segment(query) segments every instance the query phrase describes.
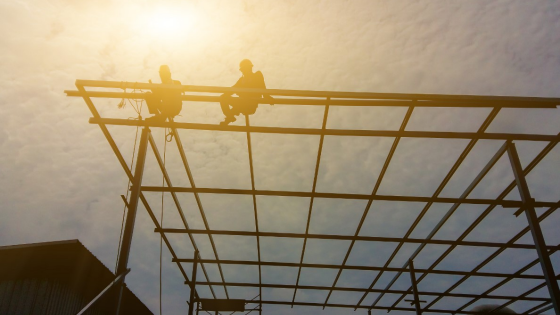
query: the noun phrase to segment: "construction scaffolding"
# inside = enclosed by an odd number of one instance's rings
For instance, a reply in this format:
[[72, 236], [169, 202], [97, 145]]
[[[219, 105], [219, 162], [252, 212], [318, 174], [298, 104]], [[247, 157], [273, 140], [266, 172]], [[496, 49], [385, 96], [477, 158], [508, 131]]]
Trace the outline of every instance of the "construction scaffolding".
[[[560, 134], [554, 135], [515, 133], [491, 133], [486, 131], [502, 108], [555, 109], [560, 103], [560, 99], [550, 98], [401, 94], [287, 90], [266, 90], [184, 85], [180, 86], [143, 83], [76, 80], [77, 90], [65, 91], [68, 96], [83, 98], [92, 114], [89, 122], [99, 126], [132, 184], [130, 197], [126, 202], [128, 211], [117, 271], [119, 277], [127, 272], [127, 264], [138, 203], [143, 204], [184, 278], [186, 284], [191, 286], [190, 312], [203, 301], [196, 291], [196, 286], [209, 286], [215, 300], [214, 287], [223, 287], [227, 297], [228, 287], [254, 287], [259, 289], [258, 299], [246, 298], [246, 310], [262, 312], [262, 304], [329, 307], [391, 311], [470, 314], [472, 305], [481, 299], [505, 300], [494, 312], [518, 301], [531, 301], [537, 303], [523, 314], [536, 314], [552, 309], [560, 315], [560, 295], [557, 281], [560, 276], [555, 273], [549, 257], [560, 249], [560, 244], [546, 245], [539, 223], [560, 207], [559, 200], [545, 201], [532, 198], [525, 177], [553, 150], [560, 140]], [[184, 102], [219, 102], [221, 93], [247, 92], [274, 96], [277, 105], [308, 105], [324, 107], [321, 129], [251, 126], [247, 116], [245, 126], [221, 126], [217, 124], [174, 122], [151, 122], [101, 117], [93, 102], [92, 98], [107, 98], [141, 100], [145, 96], [137, 90], [149, 90], [155, 87], [169, 89], [182, 89]], [[404, 138], [465, 139], [469, 142], [431, 197], [415, 196], [381, 195], [378, 191], [399, 143]], [[329, 193], [316, 191], [325, 136], [392, 137], [393, 142], [371, 194]], [[251, 140], [251, 135], [256, 133], [275, 134], [311, 135], [319, 137], [319, 143], [311, 191], [282, 191], [262, 190], [256, 189]], [[246, 133], [251, 183], [251, 189], [230, 189], [196, 186], [179, 133], [179, 129], [191, 129], [242, 133]], [[259, 229], [256, 196], [308, 197], [310, 201], [305, 233], [264, 232]], [[489, 108], [490, 112], [476, 132], [407, 131], [406, 128], [414, 109], [421, 107]], [[309, 230], [314, 198], [363, 200], [368, 202], [354, 235], [312, 234]], [[252, 196], [255, 224], [254, 231], [231, 231], [211, 229], [206, 218], [199, 194], [228, 194]], [[334, 106], [390, 106], [406, 108], [407, 112], [398, 130], [352, 130], [327, 128], [329, 109]], [[360, 234], [373, 201], [410, 202], [423, 202], [425, 206], [402, 237], [364, 236]], [[497, 206], [505, 208], [517, 208], [516, 216], [525, 213], [529, 225], [506, 242], [486, 242], [466, 240], [468, 234]], [[503, 144], [482, 170], [458, 198], [440, 197], [441, 193], [479, 140], [497, 140]], [[170, 128], [191, 187], [174, 187], [163, 159], [149, 128]], [[509, 158], [514, 179], [496, 199], [468, 198], [470, 194], [505, 153]], [[256, 238], [258, 260], [221, 260], [213, 239], [213, 235], [251, 236]], [[307, 243], [310, 239], [351, 241], [341, 264], [315, 264], [303, 262]], [[353, 245], [357, 242], [391, 242], [399, 244], [383, 266], [360, 266], [347, 264]], [[261, 260], [261, 237], [290, 238], [303, 239], [303, 246], [299, 263]], [[458, 246], [466, 246], [490, 248], [494, 253], [470, 271], [461, 271], [435, 268]], [[457, 209], [464, 204], [482, 205], [487, 207], [462, 234], [454, 240], [435, 239], [434, 236]], [[161, 227], [143, 192], [164, 192], [170, 194], [184, 226], [182, 229]], [[108, 129], [108, 125], [143, 127], [138, 148], [135, 170], [130, 169]], [[485, 272], [480, 270], [507, 249], [529, 249], [537, 251], [539, 257], [515, 272]], [[422, 218], [434, 203], [453, 204], [426, 238], [410, 238], [411, 234]], [[297, 280], [292, 284], [274, 284], [262, 283], [261, 266], [298, 267]], [[228, 282], [223, 276], [222, 265], [258, 265], [258, 282]], [[299, 284], [302, 268], [317, 268], [335, 270], [337, 274], [331, 286], [312, 286]], [[336, 286], [343, 270], [379, 271], [368, 288], [359, 287]], [[193, 194], [199, 211], [204, 221], [205, 229], [190, 229], [178, 196], [181, 192]], [[165, 186], [142, 186], [142, 180], [148, 146], [152, 149], [165, 181]], [[476, 294], [451, 292], [471, 277], [495, 277], [503, 279], [490, 288]], [[548, 143], [526, 167], [522, 168], [514, 141], [539, 141]], [[426, 277], [433, 274], [458, 276], [459, 280], [442, 292], [420, 290], [417, 286]], [[426, 246], [431, 244], [448, 245], [430, 267], [422, 269], [415, 268], [413, 261]], [[490, 293], [514, 279], [537, 279], [539, 284], [517, 295], [499, 295]], [[167, 238], [170, 233], [186, 233], [197, 253], [176, 252]], [[298, 290], [320, 290], [329, 292], [323, 303], [297, 302], [296, 297]], [[362, 293], [361, 299], [355, 305], [330, 303], [329, 299], [334, 291]], [[405, 243], [420, 245], [401, 268], [391, 267], [391, 262]], [[290, 289], [294, 292], [291, 300], [263, 300], [262, 288]], [[194, 235], [208, 235], [215, 259], [200, 257]], [[446, 297], [463, 298], [469, 300], [453, 310], [432, 308], [439, 301]], [[410, 287], [404, 291], [392, 287], [402, 273], [410, 275]], [[220, 272], [221, 281], [210, 281], [204, 264], [216, 264]], [[388, 272], [396, 274], [384, 289], [374, 288], [383, 274]], [[379, 305], [379, 301], [387, 294], [398, 296], [391, 306]], [[529, 231], [535, 244], [521, 244], [516, 242]], [[513, 189], [518, 189], [521, 200], [509, 200], [505, 199]], [[551, 297], [536, 297], [531, 294], [546, 287]], [[542, 275], [529, 274], [524, 272], [540, 264]], [[379, 293], [372, 304], [363, 303], [369, 293]], [[186, 262], [194, 265], [190, 278], [182, 264]], [[398, 306], [403, 300], [410, 302], [411, 307]], [[538, 216], [534, 208], [548, 208]], [[196, 277], [197, 265], [202, 274]], [[421, 298], [431, 298], [428, 303]], [[413, 300], [405, 300], [408, 295]]]

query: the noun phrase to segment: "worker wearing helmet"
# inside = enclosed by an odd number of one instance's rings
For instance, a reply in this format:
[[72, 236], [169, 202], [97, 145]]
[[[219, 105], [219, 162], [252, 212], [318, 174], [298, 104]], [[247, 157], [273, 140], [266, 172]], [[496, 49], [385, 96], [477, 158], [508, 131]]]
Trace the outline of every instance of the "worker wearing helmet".
[[[176, 115], [178, 115], [182, 108], [182, 91], [179, 89], [173, 89], [153, 88], [151, 92], [147, 92], [145, 96], [147, 106], [150, 114], [154, 114], [155, 115], [146, 119], [148, 121], [159, 122], [163, 122], [167, 119], [171, 122]], [[173, 85], [181, 85], [180, 81], [172, 79], [170, 69], [168, 65], [160, 65], [159, 73], [162, 84]], [[148, 82], [152, 83], [151, 80]]]
[[[220, 103], [223, 112], [225, 116], [225, 120], [219, 123], [222, 125], [227, 125], [232, 122], [236, 121], [235, 115], [236, 116], [240, 114], [250, 115], [255, 113], [259, 103], [263, 103], [258, 99], [266, 99], [266, 103], [273, 105], [274, 100], [270, 95], [248, 92], [235, 93], [240, 97], [235, 98], [231, 96], [231, 93], [226, 93], [221, 96]], [[247, 59], [245, 59], [240, 62], [240, 70], [242, 73], [242, 77], [232, 86], [238, 88], [243, 88], [266, 89], [266, 87], [263, 75], [261, 71], [253, 72], [253, 65], [251, 61]]]

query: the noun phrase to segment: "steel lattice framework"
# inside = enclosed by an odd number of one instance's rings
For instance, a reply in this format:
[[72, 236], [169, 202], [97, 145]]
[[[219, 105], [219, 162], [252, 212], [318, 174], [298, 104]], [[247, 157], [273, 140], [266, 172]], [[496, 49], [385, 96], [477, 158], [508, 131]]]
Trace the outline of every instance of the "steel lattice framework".
[[[255, 287], [259, 289], [259, 299], [246, 301], [250, 308], [262, 313], [262, 304], [278, 304], [374, 310], [466, 314], [471, 305], [482, 299], [497, 299], [506, 301], [498, 308], [505, 307], [517, 301], [533, 301], [538, 304], [523, 314], [536, 314], [551, 309], [560, 315], [560, 295], [557, 282], [560, 276], [555, 274], [549, 256], [560, 249], [560, 244], [546, 245], [539, 224], [560, 207], [560, 201], [538, 201], [531, 197], [525, 178], [560, 141], [560, 134], [550, 135], [503, 133], [491, 133], [486, 131], [502, 108], [541, 108], [556, 109], [560, 99], [545, 98], [439, 95], [365, 93], [291, 90], [266, 90], [184, 85], [180, 86], [127, 82], [76, 80], [77, 90], [65, 91], [68, 96], [82, 97], [93, 115], [89, 122], [99, 126], [132, 184], [127, 219], [119, 261], [118, 276], [125, 273], [137, 206], [140, 201], [147, 211], [187, 284], [193, 286], [192, 278], [196, 276], [196, 266], [190, 279], [181, 263], [188, 262], [200, 267], [202, 274], [194, 283], [210, 287], [212, 295], [217, 298], [213, 287], [223, 287], [229, 299], [228, 287]], [[182, 90], [184, 102], [220, 102], [219, 94], [243, 92], [264, 93], [274, 96], [276, 104], [321, 106], [325, 109], [321, 128], [291, 128], [251, 126], [247, 117], [245, 126], [223, 126], [207, 124], [174, 122], [151, 122], [101, 117], [91, 98], [142, 99], [144, 94], [133, 92], [139, 89], [149, 90], [155, 87]], [[468, 143], [431, 197], [380, 195], [378, 191], [401, 138], [467, 139]], [[316, 190], [325, 136], [389, 137], [394, 139], [371, 194], [323, 193]], [[255, 185], [251, 137], [255, 133], [314, 135], [320, 137], [311, 192], [258, 190]], [[191, 129], [246, 133], [251, 181], [251, 189], [200, 188], [196, 186], [178, 129]], [[420, 107], [445, 107], [490, 108], [490, 113], [476, 132], [447, 132], [407, 131], [406, 128], [414, 109]], [[256, 196], [285, 196], [310, 198], [305, 233], [264, 232], [259, 229]], [[315, 198], [367, 200], [367, 204], [354, 235], [335, 235], [313, 234], [308, 231]], [[399, 130], [344, 130], [326, 128], [331, 106], [394, 106], [408, 108]], [[252, 196], [256, 231], [235, 231], [215, 230], [210, 227], [199, 194], [232, 194]], [[411, 202], [423, 202], [425, 205], [403, 237], [385, 237], [361, 236], [360, 232], [372, 203], [377, 200]], [[521, 230], [507, 242], [489, 242], [467, 241], [466, 237], [497, 206], [520, 209], [515, 214], [526, 213], [529, 225]], [[483, 139], [497, 140], [504, 143], [482, 170], [458, 198], [440, 197], [441, 193], [478, 141]], [[163, 160], [149, 128], [170, 128], [190, 184], [189, 188], [173, 186]], [[515, 178], [496, 199], [475, 199], [468, 196], [504, 154], [508, 155]], [[292, 238], [303, 239], [303, 247], [299, 263], [261, 261], [260, 237]], [[257, 260], [221, 260], [213, 239], [213, 235], [254, 236], [257, 242]], [[383, 266], [358, 266], [346, 264], [356, 241], [375, 242], [392, 242], [399, 243]], [[351, 241], [341, 264], [316, 264], [304, 263], [306, 244], [311, 239]], [[487, 207], [462, 234], [454, 240], [441, 240], [432, 238], [461, 204], [483, 205]], [[106, 125], [143, 126], [135, 172], [129, 168]], [[489, 248], [494, 252], [470, 271], [456, 271], [435, 268], [459, 245]], [[532, 249], [537, 251], [539, 258], [512, 273], [485, 272], [480, 270], [507, 249]], [[166, 192], [170, 194], [184, 226], [180, 229], [162, 228], [143, 192]], [[167, 238], [170, 233], [185, 233], [198, 253], [194, 235], [208, 235], [215, 259], [209, 259], [188, 253], [177, 253]], [[453, 204], [427, 237], [421, 239], [409, 237], [433, 203]], [[261, 266], [298, 267], [297, 281], [291, 285], [262, 283]], [[230, 264], [259, 266], [259, 281], [254, 283], [238, 283], [226, 281], [221, 266]], [[149, 145], [152, 149], [165, 180], [165, 187], [141, 186], [146, 152]], [[310, 286], [300, 284], [301, 268], [319, 268], [336, 270], [336, 277], [332, 286]], [[338, 287], [337, 283], [343, 270], [367, 270], [379, 271], [369, 287]], [[204, 229], [190, 229], [177, 194], [184, 192], [193, 194], [205, 225]], [[488, 290], [475, 294], [455, 293], [451, 291], [471, 277], [498, 277], [503, 279]], [[442, 292], [418, 291], [417, 284], [431, 274], [459, 276], [459, 280]], [[518, 140], [547, 142], [547, 144], [526, 167], [522, 169], [514, 142]], [[429, 243], [449, 246], [428, 268], [414, 269], [413, 261]], [[537, 286], [528, 288], [520, 295], [496, 295], [491, 292], [514, 279], [532, 279], [540, 281]], [[296, 302], [297, 291], [302, 289], [323, 290], [329, 292], [323, 303]], [[281, 301], [262, 300], [262, 288], [281, 288], [294, 290], [292, 299]], [[333, 291], [359, 292], [363, 295], [356, 305], [329, 303]], [[410, 243], [420, 245], [401, 268], [389, 267], [400, 249]], [[444, 297], [468, 298], [468, 302], [452, 311], [432, 307]], [[410, 274], [410, 286], [406, 291], [391, 288], [402, 273]], [[204, 264], [217, 264], [222, 281], [211, 282]], [[383, 274], [389, 272], [397, 273], [384, 289], [374, 288]], [[380, 306], [379, 302], [386, 293], [399, 296], [392, 306]], [[529, 231], [533, 235], [534, 245], [518, 244], [518, 240]], [[550, 298], [533, 297], [529, 295], [545, 287], [549, 288]], [[544, 275], [531, 275], [524, 272], [540, 263]], [[504, 199], [513, 189], [518, 189], [521, 201]], [[372, 304], [361, 304], [369, 293], [380, 293]], [[407, 296], [412, 296], [411, 307], [396, 306]], [[534, 207], [548, 208], [537, 217]], [[420, 304], [422, 297], [434, 298], [428, 303]], [[200, 297], [192, 290], [195, 301]], [[97, 89], [87, 92], [86, 87]]]

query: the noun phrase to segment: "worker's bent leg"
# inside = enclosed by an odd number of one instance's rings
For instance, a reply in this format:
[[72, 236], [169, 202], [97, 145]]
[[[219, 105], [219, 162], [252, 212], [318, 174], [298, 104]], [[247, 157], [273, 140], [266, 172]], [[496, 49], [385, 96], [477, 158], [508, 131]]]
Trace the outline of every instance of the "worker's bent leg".
[[160, 112], [161, 100], [152, 93], [150, 92], [146, 92], [145, 95], [145, 100], [150, 114], [159, 114]]
[[[220, 98], [220, 104], [223, 112], [225, 116], [225, 120], [219, 124], [222, 125], [227, 125], [232, 122], [236, 121], [235, 115], [235, 110], [234, 106], [235, 102], [233, 98], [231, 96], [227, 95], [222, 95]], [[232, 107], [231, 109], [230, 107], [230, 103]]]
[[223, 112], [226, 117], [233, 117], [234, 114], [233, 113], [230, 107], [231, 100], [231, 96], [222, 94], [220, 98], [220, 105]]

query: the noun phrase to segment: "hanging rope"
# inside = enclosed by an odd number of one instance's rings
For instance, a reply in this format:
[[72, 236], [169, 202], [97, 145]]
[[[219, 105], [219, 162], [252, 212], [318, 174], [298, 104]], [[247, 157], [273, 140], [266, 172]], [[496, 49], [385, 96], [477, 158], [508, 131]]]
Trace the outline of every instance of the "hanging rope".
[[[166, 142], [171, 142], [173, 140], [174, 134], [172, 130], [170, 130], [169, 133], [166, 134]], [[166, 129], [167, 131], [167, 128]]]
[[[160, 315], [162, 315], [162, 249], [163, 237], [160, 232], [160, 259], [159, 264], [160, 262], [159, 275], [159, 305]], [[167, 128], [165, 128], [164, 133], [164, 137], [163, 168], [165, 171], [166, 159], [166, 153], [167, 139], [168, 135], [167, 132]], [[161, 207], [160, 226], [163, 230], [164, 208], [164, 193], [162, 190], [161, 197]], [[162, 170], [162, 188], [164, 187], [165, 181], [165, 176]]]
[[[122, 240], [124, 225], [127, 206], [126, 201], [123, 209], [123, 213], [122, 217], [121, 228], [119, 239], [119, 243], [117, 251], [117, 256], [115, 264], [115, 275], [117, 271], [119, 256], [122, 244]], [[136, 119], [141, 120], [141, 114], [143, 106], [143, 100], [134, 99], [135, 105], [128, 99], [131, 105], [138, 115]], [[138, 136], [139, 126], [137, 126], [136, 129], [135, 137], [132, 155], [130, 165], [131, 172], [133, 169], [136, 151]], [[126, 193], [125, 201], [128, 200], [129, 193], [130, 191], [131, 179], [129, 178], [127, 186]], [[125, 103], [124, 97], [118, 105], [119, 108], [123, 108]], [[135, 94], [137, 89], [134, 89]], [[125, 88], [122, 89], [126, 92]]]
[[[133, 103], [131, 99], [129, 98], [125, 98], [123, 97], [117, 106], [120, 110], [126, 107], [127, 102], [130, 104], [134, 111], [138, 114], [138, 118], [135, 118], [129, 117], [129, 119], [136, 119], [141, 120], [141, 111], [144, 100], [143, 99], [139, 100], [135, 98]], [[139, 93], [144, 93], [144, 91], [136, 88], [136, 84], [139, 82], [135, 82], [132, 93], [134, 94]], [[123, 93], [126, 93], [127, 91], [126, 87], [124, 87], [124, 82], [121, 82], [121, 89], [123, 89]]]
[[[167, 130], [169, 128], [166, 128], [166, 136], [165, 138], [166, 142], [171, 142], [173, 139], [174, 135], [173, 130], [172, 131], [170, 127], [168, 133]], [[173, 123], [174, 121], [172, 117], [169, 117], [168, 119], [170, 123]]]

